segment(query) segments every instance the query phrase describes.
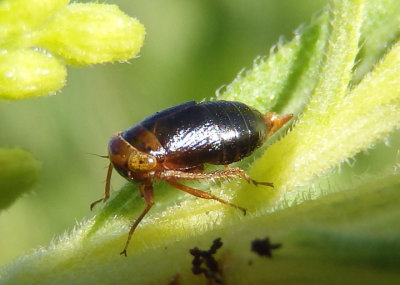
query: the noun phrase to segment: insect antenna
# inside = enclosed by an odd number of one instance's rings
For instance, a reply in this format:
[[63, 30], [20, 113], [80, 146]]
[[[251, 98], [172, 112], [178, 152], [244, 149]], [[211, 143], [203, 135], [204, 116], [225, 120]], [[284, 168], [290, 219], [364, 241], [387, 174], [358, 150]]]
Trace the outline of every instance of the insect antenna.
[[109, 156], [107, 155], [101, 155], [93, 153], [86, 152], [86, 154], [87, 154], [99, 157], [103, 158], [107, 158], [108, 160]]

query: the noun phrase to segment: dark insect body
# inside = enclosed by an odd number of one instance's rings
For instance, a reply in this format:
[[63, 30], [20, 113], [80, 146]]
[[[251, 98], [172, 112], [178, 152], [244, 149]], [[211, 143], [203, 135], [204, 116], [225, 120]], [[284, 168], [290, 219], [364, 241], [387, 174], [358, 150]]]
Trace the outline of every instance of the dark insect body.
[[[126, 131], [115, 134], [111, 139], [108, 146], [108, 156], [110, 160], [105, 187], [105, 196], [91, 204], [91, 209], [96, 204], [109, 198], [111, 173], [113, 168], [126, 179], [137, 184], [140, 192], [147, 205], [145, 209], [131, 227], [125, 247], [121, 254], [125, 255], [133, 232], [154, 203], [154, 197], [152, 183], [157, 179], [165, 181], [174, 187], [200, 198], [212, 199], [239, 209], [246, 213], [245, 209], [221, 199], [207, 192], [201, 191], [179, 183], [178, 180], [188, 180], [242, 178], [256, 185], [260, 184], [273, 187], [272, 183], [264, 182], [258, 182], [252, 179], [239, 167], [230, 168], [226, 166], [247, 156], [264, 143], [267, 138], [283, 126], [293, 116], [289, 114], [278, 116], [273, 113], [262, 114], [258, 111], [240, 102], [228, 101], [203, 102], [199, 103], [192, 101], [156, 113]], [[216, 165], [226, 165], [225, 169], [212, 172], [204, 172], [204, 163]]]

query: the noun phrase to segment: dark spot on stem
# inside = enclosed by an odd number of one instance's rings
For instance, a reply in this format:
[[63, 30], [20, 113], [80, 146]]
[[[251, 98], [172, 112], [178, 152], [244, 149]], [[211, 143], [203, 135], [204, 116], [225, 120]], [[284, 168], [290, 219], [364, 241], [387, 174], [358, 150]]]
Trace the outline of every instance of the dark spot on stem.
[[194, 257], [192, 263], [192, 271], [194, 275], [200, 274], [204, 274], [205, 278], [212, 282], [213, 280], [218, 284], [223, 284], [222, 272], [218, 265], [218, 263], [213, 256], [219, 248], [221, 248], [223, 244], [220, 238], [216, 238], [213, 242], [209, 250], [201, 250], [196, 247], [189, 250], [190, 254]]
[[272, 250], [274, 250], [282, 247], [282, 244], [278, 243], [274, 244], [271, 243], [269, 238], [267, 237], [264, 239], [255, 239], [255, 240], [251, 242], [251, 250], [261, 256], [265, 256], [271, 258], [272, 258]]

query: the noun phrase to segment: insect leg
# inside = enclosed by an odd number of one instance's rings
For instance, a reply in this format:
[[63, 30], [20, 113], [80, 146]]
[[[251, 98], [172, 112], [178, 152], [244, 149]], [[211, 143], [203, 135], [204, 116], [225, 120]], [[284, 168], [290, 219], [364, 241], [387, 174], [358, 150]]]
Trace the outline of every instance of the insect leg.
[[94, 206], [100, 202], [105, 201], [103, 202], [107, 201], [110, 195], [110, 184], [111, 176], [113, 168], [112, 164], [110, 163], [108, 167], [107, 175], [106, 178], [105, 189], [105, 193], [104, 198], [102, 198], [93, 202], [90, 206], [90, 210], [92, 210]]
[[127, 249], [130, 242], [132, 236], [135, 230], [143, 218], [151, 208], [153, 206], [154, 202], [154, 194], [153, 189], [151, 184], [140, 185], [139, 188], [140, 192], [146, 203], [146, 207], [140, 215], [135, 221], [131, 227], [128, 236], [125, 246], [123, 250], [120, 254], [123, 255], [127, 256]]
[[197, 197], [205, 199], [212, 199], [224, 204], [229, 205], [236, 208], [240, 210], [246, 215], [246, 209], [221, 199], [211, 194], [210, 193], [195, 189], [185, 185], [181, 184], [174, 179], [169, 179], [165, 181], [170, 184], [172, 186], [185, 192]]
[[243, 170], [238, 167], [230, 168], [228, 167], [223, 170], [215, 171], [206, 173], [196, 172], [185, 172], [177, 170], [165, 170], [159, 173], [158, 176], [159, 179], [168, 180], [169, 178], [173, 178], [181, 180], [189, 180], [212, 179], [222, 179], [237, 178], [241, 177], [247, 181], [247, 182], [252, 183], [257, 186], [257, 185], [261, 185], [273, 187], [273, 184], [269, 182], [261, 182], [254, 180], [247, 175], [244, 170]]
[[273, 188], [274, 187], [273, 183], [269, 182], [263, 182], [257, 181], [253, 179], [243, 170], [238, 167], [233, 167], [235, 168], [227, 168], [231, 171], [235, 173], [237, 173], [237, 175], [239, 175], [243, 178], [249, 183], [253, 183], [255, 186], [260, 185], [268, 186]]

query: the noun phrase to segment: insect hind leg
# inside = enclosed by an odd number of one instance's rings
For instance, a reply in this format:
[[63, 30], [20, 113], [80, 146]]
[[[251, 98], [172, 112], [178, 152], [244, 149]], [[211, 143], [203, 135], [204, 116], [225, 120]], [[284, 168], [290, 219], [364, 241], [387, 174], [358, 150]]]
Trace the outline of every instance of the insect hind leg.
[[157, 178], [164, 180], [174, 179], [181, 180], [187, 180], [220, 179], [224, 180], [225, 179], [232, 179], [243, 178], [248, 182], [254, 184], [255, 186], [260, 185], [268, 186], [274, 188], [273, 183], [256, 181], [246, 174], [245, 171], [238, 167], [231, 168], [227, 166], [224, 170], [220, 170], [211, 172], [204, 173], [200, 172], [185, 172], [178, 170], [169, 170], [165, 169], [165, 170], [159, 173]]
[[239, 175], [249, 183], [251, 183], [255, 185], [256, 186], [260, 185], [267, 186], [274, 188], [274, 187], [273, 183], [269, 182], [265, 182], [257, 181], [253, 179], [241, 169], [239, 167], [236, 167], [232, 168], [227, 168], [233, 171]]
[[165, 181], [170, 184], [172, 186], [178, 189], [197, 197], [205, 199], [211, 199], [217, 201], [226, 205], [228, 205], [238, 209], [242, 211], [245, 216], [246, 214], [246, 209], [239, 206], [226, 201], [214, 195], [210, 194], [210, 193], [195, 189], [185, 185], [181, 184], [174, 179], [169, 179]]

